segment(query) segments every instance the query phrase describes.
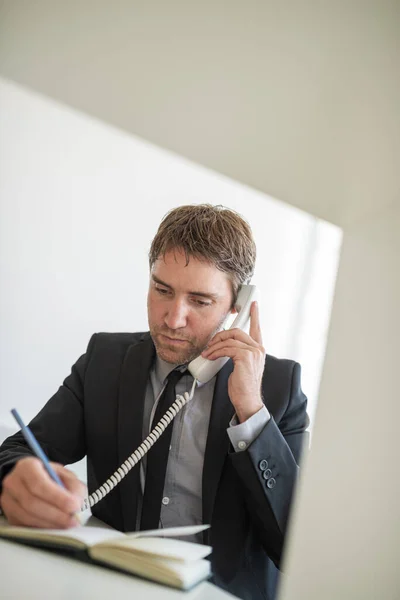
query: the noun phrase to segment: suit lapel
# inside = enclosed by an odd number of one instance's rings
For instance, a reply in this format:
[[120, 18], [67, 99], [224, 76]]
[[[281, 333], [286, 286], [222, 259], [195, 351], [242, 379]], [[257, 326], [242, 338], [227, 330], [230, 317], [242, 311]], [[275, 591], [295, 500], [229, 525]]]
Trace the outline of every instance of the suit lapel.
[[[125, 356], [121, 371], [119, 395], [118, 424], [118, 452], [119, 464], [123, 463], [142, 441], [142, 429], [144, 405], [146, 390], [149, 374], [155, 355], [155, 349], [149, 334], [144, 334], [139, 342], [130, 346]], [[121, 500], [124, 531], [136, 530], [136, 515], [138, 506], [138, 497], [140, 489], [140, 471], [138, 463], [118, 485]]]
[[[209, 428], [205, 452], [202, 483], [202, 495], [203, 523], [211, 523], [214, 504], [217, 489], [221, 474], [227, 454], [229, 450], [230, 441], [226, 430], [234, 413], [234, 408], [228, 396], [228, 379], [233, 369], [233, 363], [230, 359], [217, 375], [215, 386], [211, 411]], [[209, 535], [209, 530], [205, 534], [206, 539]]]

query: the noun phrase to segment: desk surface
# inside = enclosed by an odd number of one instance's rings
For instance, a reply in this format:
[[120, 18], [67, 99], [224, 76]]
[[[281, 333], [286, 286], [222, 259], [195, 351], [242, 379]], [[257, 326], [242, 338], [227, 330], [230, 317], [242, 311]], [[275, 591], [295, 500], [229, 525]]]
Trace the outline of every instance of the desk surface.
[[53, 600], [81, 600], [85, 599], [108, 600], [119, 598], [133, 598], [144, 600], [226, 600], [235, 598], [208, 582], [203, 582], [189, 592], [184, 592], [135, 577], [83, 562], [41, 549], [32, 548], [0, 539], [0, 595], [2, 600], [40, 599], [49, 598]]

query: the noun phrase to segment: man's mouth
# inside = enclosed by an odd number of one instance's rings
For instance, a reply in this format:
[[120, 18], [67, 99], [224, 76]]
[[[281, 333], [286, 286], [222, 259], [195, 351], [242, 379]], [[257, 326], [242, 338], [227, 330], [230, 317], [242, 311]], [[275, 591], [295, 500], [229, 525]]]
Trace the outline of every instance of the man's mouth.
[[162, 339], [161, 341], [163, 341], [171, 345], [182, 346], [180, 345], [190, 344], [189, 340], [186, 339], [174, 338], [161, 333], [159, 334]]

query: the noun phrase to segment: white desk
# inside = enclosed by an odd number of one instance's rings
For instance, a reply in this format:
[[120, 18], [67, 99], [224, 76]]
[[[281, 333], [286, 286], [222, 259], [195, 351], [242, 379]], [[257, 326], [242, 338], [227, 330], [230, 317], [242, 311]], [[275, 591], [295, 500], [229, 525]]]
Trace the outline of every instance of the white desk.
[[0, 540], [0, 600], [81, 600], [85, 599], [102, 600], [132, 599], [141, 600], [231, 600], [235, 597], [204, 581], [189, 592], [184, 592], [141, 579], [135, 576], [127, 575], [69, 558], [47, 551]]

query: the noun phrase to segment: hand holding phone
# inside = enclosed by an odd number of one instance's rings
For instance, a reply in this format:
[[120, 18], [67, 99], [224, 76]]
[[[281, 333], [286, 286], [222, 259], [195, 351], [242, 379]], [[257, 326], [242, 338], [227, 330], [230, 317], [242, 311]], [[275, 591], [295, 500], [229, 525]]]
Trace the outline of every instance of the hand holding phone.
[[[255, 285], [242, 285], [239, 292], [235, 305], [237, 311], [237, 315], [229, 329], [239, 328], [245, 330], [249, 323], [251, 307], [252, 303], [258, 299], [258, 291]], [[229, 356], [221, 356], [214, 360], [210, 360], [204, 357], [204, 353], [188, 364], [188, 369], [194, 378], [201, 383], [205, 383], [211, 379], [225, 364], [229, 360]], [[225, 330], [229, 316], [222, 326], [221, 331]]]
[[206, 350], [202, 353], [202, 357], [210, 362], [218, 362], [222, 359], [227, 360], [231, 358], [234, 364], [234, 368], [228, 380], [228, 395], [235, 409], [239, 422], [244, 422], [262, 408], [263, 404], [261, 393], [261, 386], [265, 360], [265, 350], [262, 344], [262, 338], [259, 317], [258, 305], [251, 297], [250, 320], [250, 330], [248, 334], [241, 329], [235, 327], [235, 322], [230, 329], [218, 332], [211, 340]]

